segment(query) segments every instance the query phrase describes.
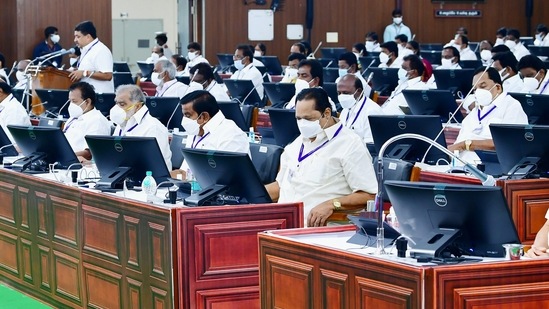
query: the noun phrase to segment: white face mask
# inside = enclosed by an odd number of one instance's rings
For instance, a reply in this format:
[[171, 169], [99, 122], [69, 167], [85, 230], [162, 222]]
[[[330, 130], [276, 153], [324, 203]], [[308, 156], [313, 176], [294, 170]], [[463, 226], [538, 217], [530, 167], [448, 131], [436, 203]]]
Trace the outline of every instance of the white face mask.
[[539, 72], [533, 77], [525, 77], [523, 80], [524, 90], [530, 92], [537, 90], [540, 84], [540, 82], [535, 78], [538, 76]]
[[85, 104], [85, 101], [84, 101], [78, 105], [76, 104], [70, 103], [68, 108], [69, 116], [73, 118], [77, 118], [84, 114], [84, 110], [82, 109], [82, 105]]
[[339, 77], [342, 77], [348, 74], [349, 72], [349, 68], [345, 69], [340, 69], [342, 68], [338, 69], [338, 73]]
[[512, 51], [517, 45], [517, 43], [515, 41], [511, 40], [506, 40], [504, 44]]
[[535, 40], [540, 41], [542, 41], [542, 35], [540, 34], [536, 34], [535, 36]]
[[403, 48], [403, 49], [399, 51], [399, 55], [402, 59], [403, 58], [409, 55], [413, 54], [413, 51], [409, 49], [405, 48]]
[[505, 44], [504, 39], [502, 38], [496, 38], [496, 40], [494, 46], [496, 46]]
[[349, 109], [354, 106], [357, 101], [354, 96], [356, 94], [356, 90], [355, 93], [351, 94], [342, 94], [338, 95], [338, 100], [343, 109]]
[[111, 108], [110, 112], [109, 117], [110, 115], [110, 120], [114, 123], [121, 126], [126, 122], [126, 112], [122, 108], [117, 105], [115, 105]]
[[200, 128], [200, 124], [198, 124], [198, 119], [200, 115], [194, 120], [187, 117], [183, 117], [182, 120], [181, 124], [187, 134], [192, 135], [198, 135], [199, 133]]
[[382, 64], [387, 64], [388, 60], [389, 62], [390, 57], [386, 53], [382, 52], [379, 55], [379, 59]]
[[70, 67], [71, 66], [73, 66], [77, 63], [78, 59], [78, 58], [69, 58]]
[[490, 105], [493, 101], [492, 95], [490, 91], [496, 86], [494, 85], [490, 90], [482, 89], [476, 89], [475, 94], [475, 98], [478, 105], [482, 106], [486, 106]]
[[480, 53], [481, 59], [486, 62], [490, 60], [492, 58], [492, 54], [490, 50], [482, 50]]
[[509, 75], [509, 74], [510, 73], [506, 72], [506, 68], [503, 68], [503, 69], [499, 71], [500, 76], [502, 80], [502, 81], [506, 79]]
[[304, 80], [298, 78], [296, 81], [295, 86], [295, 93], [296, 95], [302, 91], [304, 89], [310, 88], [310, 81], [308, 82]]
[[452, 62], [454, 58], [448, 59], [442, 58], [441, 61], [441, 67], [446, 68], [450, 68], [453, 64]]
[[394, 17], [393, 20], [394, 23], [398, 25], [400, 25], [402, 23], [403, 19], [402, 17]]
[[25, 76], [24, 72], [20, 71], [16, 71], [16, 77], [19, 82], [20, 82], [25, 80]]
[[261, 51], [255, 50], [254, 53], [254, 57], [261, 57], [262, 56], [262, 52]]
[[234, 66], [235, 66], [237, 70], [242, 70], [245, 66], [242, 62], [242, 60], [235, 60], [234, 62]]
[[365, 44], [366, 49], [368, 52], [372, 52], [375, 48], [375, 42], [373, 41], [366, 41]]
[[153, 54], [152, 52], [150, 58], [153, 62], [158, 60], [159, 59], [159, 55], [158, 54], [153, 52]]
[[163, 82], [163, 78], [162, 80], [159, 75], [163, 73], [164, 72], [159, 73], [157, 72], [153, 72], [151, 75], [151, 81], [157, 86], [158, 86]]
[[297, 77], [298, 73], [298, 71], [297, 69], [288, 67], [288, 69], [287, 67], [285, 73], [288, 78], [293, 78]]
[[362, 53], [354, 52], [353, 53], [356, 57], [358, 61], [359, 57], [363, 56], [362, 55]]
[[401, 68], [399, 68], [398, 73], [399, 80], [402, 82], [402, 81], [406, 81], [408, 78], [408, 73], [405, 69]]
[[298, 119], [297, 122], [298, 127], [301, 134], [304, 138], [311, 138], [315, 137], [322, 131], [322, 127], [320, 125], [320, 120], [316, 120], [312, 121], [304, 119]]
[[191, 61], [195, 59], [198, 55], [198, 53], [196, 52], [188, 52], [188, 59]]
[[57, 44], [60, 40], [60, 36], [58, 34], [54, 34], [50, 36], [51, 41], [55, 44]]

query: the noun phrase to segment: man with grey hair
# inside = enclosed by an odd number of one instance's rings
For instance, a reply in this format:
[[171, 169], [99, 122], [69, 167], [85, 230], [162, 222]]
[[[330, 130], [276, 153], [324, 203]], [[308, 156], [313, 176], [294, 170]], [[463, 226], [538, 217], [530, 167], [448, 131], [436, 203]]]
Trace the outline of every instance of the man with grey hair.
[[145, 98], [143, 93], [139, 87], [135, 85], [121, 85], [116, 90], [115, 105], [110, 111], [110, 120], [115, 123], [116, 127], [113, 133], [114, 136], [129, 136], [152, 137], [156, 139], [165, 161], [168, 170], [172, 169], [171, 160], [171, 152], [169, 147], [168, 132], [167, 128], [157, 119], [150, 115], [149, 111], [145, 103]]
[[176, 74], [176, 70], [175, 66], [171, 61], [167, 60], [160, 60], [155, 64], [151, 78], [152, 82], [156, 85], [156, 97], [175, 97], [182, 98], [186, 93], [189, 87], [183, 83], [180, 82], [175, 79]]

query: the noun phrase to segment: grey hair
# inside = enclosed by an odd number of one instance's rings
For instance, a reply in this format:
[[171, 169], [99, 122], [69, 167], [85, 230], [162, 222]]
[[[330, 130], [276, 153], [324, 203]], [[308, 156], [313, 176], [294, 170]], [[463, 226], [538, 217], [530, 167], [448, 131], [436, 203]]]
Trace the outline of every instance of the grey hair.
[[121, 85], [117, 87], [116, 92], [117, 97], [120, 93], [128, 92], [130, 96], [130, 100], [132, 103], [136, 103], [140, 102], [145, 103], [145, 97], [142, 91], [138, 86], [131, 84], [124, 84], [126, 85]]
[[174, 64], [169, 60], [160, 60], [156, 63], [159, 64], [163, 71], [167, 72], [168, 76], [169, 76], [170, 80], [174, 79], [176, 75], [176, 68]]

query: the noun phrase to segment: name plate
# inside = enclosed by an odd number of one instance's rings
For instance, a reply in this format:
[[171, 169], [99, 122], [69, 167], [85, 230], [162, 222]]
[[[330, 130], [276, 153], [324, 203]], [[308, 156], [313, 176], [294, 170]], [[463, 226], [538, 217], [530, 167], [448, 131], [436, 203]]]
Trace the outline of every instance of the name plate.
[[443, 9], [439, 9], [434, 11], [435, 17], [446, 18], [454, 17], [465, 18], [475, 18], [482, 17], [482, 11], [480, 10], [457, 10]]

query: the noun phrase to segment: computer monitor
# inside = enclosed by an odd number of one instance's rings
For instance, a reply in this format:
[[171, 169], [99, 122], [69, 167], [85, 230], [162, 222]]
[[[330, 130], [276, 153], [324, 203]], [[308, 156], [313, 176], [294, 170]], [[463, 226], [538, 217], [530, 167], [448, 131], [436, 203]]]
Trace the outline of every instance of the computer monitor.
[[8, 125], [8, 128], [15, 142], [25, 157], [17, 160], [12, 165], [12, 169], [19, 171], [47, 172], [49, 169], [49, 164], [57, 163], [55, 169], [79, 168], [81, 167], [75, 154], [61, 129], [52, 127], [22, 126], [16, 126]]
[[[403, 115], [399, 116], [379, 115], [370, 115], [369, 120], [372, 132], [374, 142], [378, 155], [382, 146], [386, 141], [395, 136], [406, 133], [412, 133], [421, 135], [429, 138], [433, 140], [442, 130], [442, 125], [439, 116], [425, 115]], [[425, 162], [429, 164], [435, 164], [440, 159], [449, 160], [446, 154], [423, 141], [414, 139], [402, 139], [394, 142], [386, 148], [384, 155], [386, 157], [409, 161], [420, 162], [427, 152]], [[444, 132], [435, 141], [446, 148], [446, 144]]]
[[[17, 150], [16, 150], [8, 136], [4, 130], [3, 127], [0, 127], [0, 158], [6, 157], [9, 156], [17, 156], [18, 154]], [[2, 162], [1, 158], [0, 160], [0, 164]]]
[[528, 123], [534, 125], [549, 125], [549, 95], [531, 94], [513, 93], [509, 93], [512, 97], [519, 101], [522, 107], [528, 118]]
[[248, 154], [240, 153], [216, 151], [201, 149], [182, 149], [183, 155], [187, 164], [188, 164], [202, 189], [185, 199], [185, 204], [194, 206], [227, 204], [266, 203], [271, 203], [272, 201], [255, 168]]
[[142, 61], [137, 61], [138, 66], [141, 72], [142, 77], [147, 78], [145, 79], [150, 79], [152, 73], [154, 68], [154, 65], [155, 64]]
[[549, 177], [549, 126], [527, 125], [495, 124], [491, 124], [490, 129], [498, 158], [504, 175], [507, 174], [509, 179], [516, 179], [538, 177], [536, 176]]
[[264, 88], [268, 98], [271, 102], [271, 106], [276, 108], [281, 107], [292, 99], [291, 98], [295, 95], [295, 84], [291, 83], [263, 83]]
[[115, 93], [96, 93], [95, 108], [99, 110], [105, 117], [109, 116], [110, 112], [110, 111], [115, 104], [115, 97], [116, 97]]
[[422, 43], [424, 44], [420, 44], [420, 50], [425, 51], [442, 51], [443, 47], [443, 44], [437, 43]]
[[474, 74], [475, 69], [441, 69], [439, 70], [434, 70], [433, 73], [438, 90], [449, 90], [453, 93], [460, 91], [464, 97], [472, 88], [472, 81]]
[[113, 72], [125, 72], [130, 73], [131, 71], [129, 67], [127, 62], [113, 62]]
[[135, 84], [135, 82], [130, 72], [113, 72], [112, 75], [113, 75], [113, 79], [114, 89], [117, 89], [119, 86], [124, 85]]
[[323, 82], [335, 82], [336, 80], [339, 76], [339, 69], [337, 68], [333, 68], [329, 67], [331, 68], [323, 68]]
[[337, 84], [334, 82], [324, 82], [322, 87], [327, 93], [330, 99], [335, 103], [339, 103], [337, 91]]
[[274, 138], [278, 146], [284, 147], [294, 141], [300, 134], [300, 133], [295, 116], [295, 110], [291, 109], [272, 108], [268, 109], [270, 121], [272, 126]]
[[322, 57], [322, 58], [326, 58], [335, 59], [336, 63], [340, 55], [348, 51], [347, 50], [347, 49], [343, 47], [324, 47], [320, 49]]
[[260, 56], [258, 57], [253, 57], [256, 59], [262, 62], [267, 69], [267, 72], [271, 75], [282, 75], [282, 67], [278, 57], [276, 56]]
[[460, 61], [460, 66], [464, 69], [476, 69], [482, 66], [482, 61], [480, 60], [464, 60]]
[[36, 92], [41, 101], [44, 106], [45, 110], [50, 114], [56, 116], [61, 115], [65, 118], [69, 118], [68, 107], [68, 96], [69, 90], [53, 89], [35, 89]]
[[366, 76], [370, 76], [373, 72], [371, 83], [372, 81], [372, 89], [378, 92], [382, 96], [389, 96], [398, 84], [399, 79], [398, 76], [398, 68], [384, 68], [370, 67], [365, 75]]
[[439, 65], [441, 64], [441, 60], [442, 48], [439, 50], [425, 50], [421, 49], [420, 52], [420, 56], [428, 61], [432, 64], [435, 65]]
[[424, 256], [445, 257], [449, 253], [458, 256], [464, 255], [488, 257], [505, 257], [505, 249], [503, 244], [520, 242], [514, 223], [501, 188], [473, 185], [396, 181], [385, 181], [385, 187], [398, 219], [400, 232], [412, 239], [415, 243], [409, 242], [411, 256]]
[[251, 80], [238, 80], [226, 79], [224, 82], [232, 98], [238, 100], [242, 104], [246, 104], [253, 105], [259, 107], [264, 107], [263, 101], [260, 97]]
[[124, 180], [127, 180], [127, 186], [139, 186], [147, 171], [152, 171], [152, 175], [158, 184], [167, 180], [170, 176], [169, 172], [155, 137], [115, 136], [107, 136], [87, 135], [85, 138], [100, 174], [100, 179], [96, 184], [96, 188], [103, 190], [118, 189], [122, 189]]
[[181, 130], [183, 129], [181, 125], [183, 114], [182, 109], [180, 103], [180, 99], [176, 97], [146, 97], [146, 103], [145, 103], [149, 110], [150, 115], [156, 118], [169, 129], [177, 128]]
[[368, 56], [363, 57], [359, 57], [359, 61], [361, 65], [363, 71], [372, 67], [378, 67], [380, 63], [379, 57], [377, 56], [371, 56], [369, 53]]
[[463, 116], [460, 110], [456, 111], [458, 106], [454, 96], [451, 91], [445, 90], [403, 90], [402, 92], [409, 107], [413, 115], [436, 115], [440, 116], [442, 122], [446, 123], [453, 114], [452, 122], [457, 122], [461, 123], [463, 119]]
[[338, 61], [336, 57], [336, 59], [330, 58], [319, 58], [315, 60], [318, 60], [324, 68], [338, 68]]
[[249, 123], [246, 122], [245, 118], [239, 103], [232, 101], [227, 102], [217, 102], [220, 110], [226, 118], [231, 120], [235, 122], [235, 124], [245, 132], [248, 132], [250, 127]]
[[190, 76], [177, 76], [176, 79], [177, 81], [187, 85], [191, 84], [190, 83]]
[[234, 63], [233, 56], [235, 55], [231, 54], [219, 53], [217, 55], [217, 60], [218, 58], [219, 65], [223, 71], [225, 71], [229, 69]]

